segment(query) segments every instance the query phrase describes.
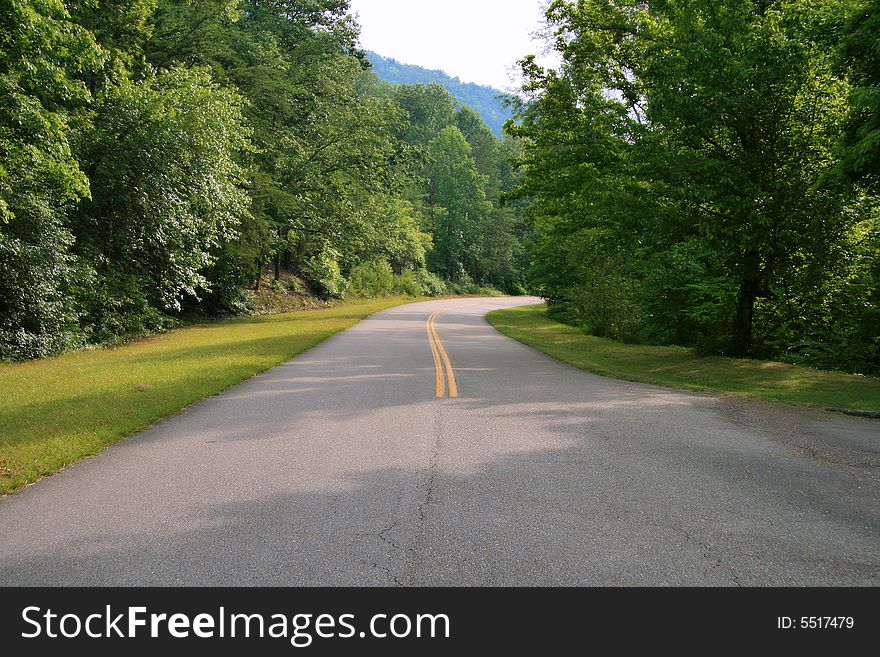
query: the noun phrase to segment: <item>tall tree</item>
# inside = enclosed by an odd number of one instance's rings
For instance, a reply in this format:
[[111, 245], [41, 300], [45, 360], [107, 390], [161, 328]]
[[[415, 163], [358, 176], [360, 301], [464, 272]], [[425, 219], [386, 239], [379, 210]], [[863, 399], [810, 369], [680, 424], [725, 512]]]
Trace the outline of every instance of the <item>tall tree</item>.
[[880, 187], [880, 0], [865, 0], [857, 3], [848, 21], [840, 48], [844, 68], [853, 86], [850, 108], [845, 136], [847, 148], [843, 166], [851, 178], [866, 182], [876, 190]]
[[408, 119], [399, 132], [398, 137], [408, 143], [424, 147], [439, 134], [441, 130], [453, 124], [455, 120], [455, 100], [442, 86], [435, 84], [428, 85], [402, 85], [395, 88], [394, 98], [398, 105], [406, 112]]
[[124, 323], [126, 313], [135, 321], [146, 307], [161, 312], [178, 311], [186, 297], [196, 297], [209, 287], [203, 272], [215, 260], [212, 252], [233, 234], [247, 207], [247, 197], [239, 185], [243, 174], [235, 158], [247, 145], [248, 132], [242, 121], [242, 99], [233, 91], [216, 86], [207, 70], [174, 68], [139, 83], [129, 82], [119, 85], [102, 99], [88, 140], [90, 145], [83, 157], [92, 182], [92, 199], [80, 207], [75, 228], [78, 240], [77, 251], [94, 263], [106, 284], [98, 286], [92, 309], [92, 321], [98, 325], [114, 316]]
[[476, 277], [482, 241], [482, 222], [492, 208], [485, 196], [485, 178], [478, 173], [469, 144], [459, 129], [452, 126], [443, 129], [429, 145], [431, 163], [429, 169], [429, 199], [433, 222], [434, 250], [431, 257], [435, 269], [451, 280], [461, 280], [465, 275]]
[[[625, 0], [585, 0], [575, 3], [558, 0], [547, 9], [563, 64], [560, 75], [543, 71], [527, 60], [528, 91], [536, 96], [519, 133], [527, 142], [528, 183], [542, 192], [547, 205], [537, 209], [551, 226], [546, 244], [577, 235], [587, 238], [589, 260], [606, 269], [605, 280], [625, 279], [615, 286], [644, 310], [643, 332], [732, 354], [751, 355], [770, 350], [797, 308], [817, 307], [810, 296], [831, 260], [846, 224], [842, 195], [827, 174], [835, 167], [834, 146], [844, 106], [845, 86], [833, 73], [830, 54], [808, 37], [809, 16], [828, 1], [738, 0], [681, 2]], [[582, 289], [573, 296], [595, 296], [593, 283], [546, 262], [540, 274], [564, 290]]]
[[4, 0], [0, 5], [0, 357], [40, 357], [75, 343], [78, 309], [69, 291], [82, 283], [83, 272], [69, 252], [73, 239], [64, 222], [64, 210], [89, 194], [89, 184], [71, 150], [73, 126], [92, 98], [82, 77], [101, 68], [103, 55], [90, 32], [75, 24], [61, 0]]

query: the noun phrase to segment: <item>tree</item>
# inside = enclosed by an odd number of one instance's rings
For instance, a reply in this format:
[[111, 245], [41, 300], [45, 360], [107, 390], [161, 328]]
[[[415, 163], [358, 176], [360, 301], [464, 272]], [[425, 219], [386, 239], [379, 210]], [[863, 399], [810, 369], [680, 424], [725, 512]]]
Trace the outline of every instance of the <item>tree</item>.
[[[694, 3], [659, 12], [653, 24], [655, 40], [648, 48], [644, 76], [648, 83], [647, 100], [652, 139], [661, 158], [667, 197], [700, 228], [694, 237], [713, 256], [706, 260], [707, 274], [725, 281], [718, 291], [732, 300], [729, 349], [735, 355], [752, 355], [777, 322], [777, 308], [805, 288], [832, 256], [830, 247], [842, 232], [841, 196], [825, 185], [823, 178], [834, 166], [835, 129], [841, 120], [844, 88], [832, 73], [830, 56], [804, 37], [805, 25], [799, 3], [738, 1], [723, 3]], [[755, 336], [756, 303], [761, 302], [763, 336]]]
[[72, 122], [91, 100], [91, 93], [80, 77], [100, 68], [103, 57], [91, 34], [72, 22], [64, 3], [54, 0], [5, 0], [0, 7], [0, 358], [41, 357], [75, 344], [78, 309], [70, 291], [85, 280], [85, 274], [70, 253], [73, 238], [64, 223], [64, 209], [89, 194], [88, 181], [71, 151]]
[[445, 128], [454, 124], [456, 100], [437, 83], [427, 85], [403, 85], [395, 87], [394, 100], [406, 112], [407, 120], [398, 132], [397, 137], [403, 141], [418, 146], [425, 147]]
[[434, 270], [440, 272], [449, 280], [457, 281], [467, 274], [472, 277], [479, 274], [477, 270], [482, 240], [482, 222], [492, 208], [485, 196], [485, 178], [478, 173], [468, 142], [458, 128], [450, 126], [440, 131], [439, 135], [429, 144], [431, 163], [429, 169], [429, 205], [432, 211], [434, 248], [432, 259]]
[[880, 0], [865, 0], [857, 4], [848, 21], [840, 48], [841, 63], [853, 86], [845, 136], [846, 153], [843, 162], [845, 172], [852, 180], [860, 180], [877, 190], [880, 185]]
[[501, 190], [502, 157], [498, 142], [473, 112], [458, 109], [452, 97], [439, 86], [396, 88], [378, 81], [358, 44], [358, 29], [346, 0], [138, 0], [124, 3], [47, 0], [0, 0], [0, 354], [0, 358], [27, 358], [157, 330], [193, 314], [217, 316], [248, 311], [244, 284], [259, 285], [269, 259], [280, 286], [283, 270], [307, 280], [312, 290], [325, 296], [342, 296], [352, 271], [375, 265], [381, 272], [393, 271], [394, 289], [443, 291], [445, 284], [424, 270], [432, 240], [427, 228], [428, 147], [445, 128], [459, 122], [470, 142], [454, 127], [452, 159], [440, 152], [434, 191], [449, 207], [432, 205], [432, 216], [455, 223], [443, 224], [450, 253], [448, 267], [470, 287], [469, 280], [515, 281], [508, 270], [517, 261], [511, 210], [489, 209]]
[[[526, 173], [521, 193], [534, 198], [533, 214], [537, 230], [537, 278], [561, 303], [581, 305], [576, 314], [617, 307], [638, 322], [627, 330], [648, 338], [694, 345], [710, 351], [740, 355], [777, 354], [795, 318], [820, 309], [816, 291], [830, 270], [846, 227], [845, 195], [829, 175], [835, 166], [835, 144], [844, 107], [845, 84], [834, 75], [830, 53], [809, 36], [815, 12], [830, 5], [826, 1], [739, 0], [681, 2], [624, 0], [586, 0], [576, 3], [552, 2], [547, 13], [563, 63], [560, 73], [543, 71], [528, 59], [523, 64], [533, 102], [524, 109], [522, 128], [513, 130], [524, 140]], [[597, 276], [615, 284], [596, 286]], [[621, 303], [606, 299], [612, 289]]]
[[179, 311], [185, 299], [210, 288], [203, 272], [215, 261], [214, 250], [232, 237], [249, 201], [240, 186], [243, 172], [235, 160], [247, 144], [248, 132], [242, 122], [242, 100], [234, 91], [216, 86], [207, 70], [174, 68], [138, 83], [125, 82], [106, 94], [99, 105], [83, 158], [92, 183], [92, 200], [81, 205], [76, 219], [77, 251], [96, 266], [103, 282], [92, 299], [91, 318], [100, 333], [102, 324], [117, 316], [122, 324], [136, 325], [142, 315]]

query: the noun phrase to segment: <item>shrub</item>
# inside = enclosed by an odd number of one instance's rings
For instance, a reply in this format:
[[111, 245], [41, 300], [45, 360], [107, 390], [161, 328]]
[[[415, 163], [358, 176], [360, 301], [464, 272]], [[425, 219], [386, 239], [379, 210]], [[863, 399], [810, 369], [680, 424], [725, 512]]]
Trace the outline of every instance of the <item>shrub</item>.
[[310, 284], [317, 293], [325, 298], [335, 297], [339, 298], [344, 295], [348, 287], [348, 281], [342, 276], [338, 262], [339, 253], [332, 249], [325, 249], [306, 261], [305, 271]]
[[420, 287], [420, 294], [424, 296], [433, 297], [443, 296], [448, 293], [448, 289], [447, 285], [440, 277], [426, 269], [421, 269], [414, 272], [414, 276]]
[[423, 295], [422, 286], [415, 271], [407, 271], [394, 277], [393, 293], [398, 294], [404, 294], [413, 297], [418, 297]]
[[114, 270], [109, 270], [96, 277], [94, 286], [84, 296], [83, 301], [84, 313], [83, 322], [88, 334], [88, 342], [95, 344], [116, 342], [121, 339], [146, 335], [172, 327], [176, 322], [174, 318], [156, 308], [148, 291], [148, 282], [135, 276], [126, 275]]
[[242, 285], [246, 278], [248, 273], [244, 262], [238, 258], [233, 258], [228, 256], [219, 258], [210, 269], [207, 275], [208, 289], [200, 294], [200, 301], [191, 309], [210, 317], [243, 316], [251, 312], [251, 302]]
[[349, 291], [353, 296], [366, 298], [389, 295], [395, 291], [396, 278], [389, 263], [381, 259], [377, 259], [359, 264], [352, 270]]
[[485, 297], [496, 297], [505, 296], [505, 293], [492, 286], [480, 285], [472, 287], [472, 292], [469, 294], [474, 294]]
[[20, 212], [9, 224], [0, 223], [0, 359], [12, 360], [45, 357], [77, 346], [81, 339], [78, 323], [80, 311], [72, 290], [85, 285], [89, 272], [77, 264], [76, 259], [67, 252], [73, 240], [48, 211], [39, 221], [29, 221], [24, 212]]
[[385, 260], [377, 259], [359, 264], [352, 271], [349, 291], [353, 296], [363, 298], [376, 297], [394, 294], [408, 295], [412, 297], [427, 296], [438, 296], [446, 293], [446, 285], [441, 279], [425, 270], [405, 271], [399, 275], [395, 275], [389, 263]]

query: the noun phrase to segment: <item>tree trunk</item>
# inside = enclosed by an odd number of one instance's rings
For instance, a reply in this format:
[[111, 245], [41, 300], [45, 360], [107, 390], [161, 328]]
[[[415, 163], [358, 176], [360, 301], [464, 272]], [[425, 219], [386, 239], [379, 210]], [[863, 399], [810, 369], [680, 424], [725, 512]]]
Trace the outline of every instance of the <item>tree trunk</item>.
[[741, 281], [738, 295], [736, 316], [734, 321], [732, 347], [732, 356], [746, 357], [751, 355], [753, 343], [753, 328], [754, 308], [760, 287], [758, 281], [753, 279], [746, 279]]
[[280, 280], [281, 266], [281, 252], [276, 252], [274, 259], [274, 282], [276, 283]]
[[259, 292], [261, 288], [261, 284], [263, 265], [263, 258], [259, 258], [257, 261], [257, 271], [255, 284], [254, 288], [255, 292]]

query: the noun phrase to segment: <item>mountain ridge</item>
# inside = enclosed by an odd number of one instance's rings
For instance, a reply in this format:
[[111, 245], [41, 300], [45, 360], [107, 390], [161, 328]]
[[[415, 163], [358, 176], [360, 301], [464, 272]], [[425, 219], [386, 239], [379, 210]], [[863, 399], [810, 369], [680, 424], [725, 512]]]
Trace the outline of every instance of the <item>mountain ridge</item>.
[[510, 95], [505, 92], [489, 86], [466, 82], [439, 69], [428, 69], [420, 66], [404, 63], [389, 57], [382, 56], [373, 51], [367, 51], [367, 57], [376, 73], [382, 80], [394, 84], [427, 84], [436, 83], [442, 86], [462, 104], [467, 105], [480, 114], [486, 123], [499, 137], [503, 136], [503, 124], [512, 117], [512, 112], [499, 97]]

